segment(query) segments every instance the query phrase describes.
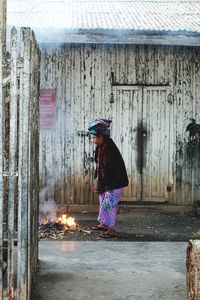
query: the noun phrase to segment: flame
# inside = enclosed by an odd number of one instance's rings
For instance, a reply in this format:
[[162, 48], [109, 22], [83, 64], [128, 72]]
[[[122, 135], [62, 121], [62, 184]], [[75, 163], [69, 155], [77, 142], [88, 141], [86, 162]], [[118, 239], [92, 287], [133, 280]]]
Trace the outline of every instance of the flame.
[[49, 223], [49, 222], [53, 222], [57, 223], [62, 224], [66, 232], [67, 231], [71, 229], [73, 230], [80, 226], [77, 223], [76, 225], [75, 219], [72, 217], [68, 217], [67, 214], [62, 214], [61, 216], [55, 219], [51, 219], [49, 216], [45, 217], [41, 223], [39, 223], [45, 225]]
[[67, 217], [67, 214], [63, 214], [62, 216], [58, 218], [58, 222], [62, 224], [67, 225], [67, 227], [76, 227], [75, 219], [72, 217]]

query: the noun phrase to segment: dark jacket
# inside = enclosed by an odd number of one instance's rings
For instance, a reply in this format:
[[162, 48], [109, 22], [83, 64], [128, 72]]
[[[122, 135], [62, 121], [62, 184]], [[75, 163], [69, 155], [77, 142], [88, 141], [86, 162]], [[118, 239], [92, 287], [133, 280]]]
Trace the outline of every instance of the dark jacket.
[[97, 146], [95, 154], [95, 161], [97, 165], [97, 168], [95, 174], [95, 179], [98, 175], [98, 187], [101, 192], [106, 191], [124, 187], [128, 185], [128, 179], [126, 170], [123, 158], [122, 157], [119, 150], [116, 145], [111, 138], [107, 137], [106, 136], [104, 142], [101, 146]]

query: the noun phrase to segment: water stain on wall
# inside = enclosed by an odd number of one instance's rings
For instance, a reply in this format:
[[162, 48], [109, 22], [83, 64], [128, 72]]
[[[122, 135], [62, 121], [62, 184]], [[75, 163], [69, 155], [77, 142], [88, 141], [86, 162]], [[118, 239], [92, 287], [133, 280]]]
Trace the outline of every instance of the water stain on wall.
[[137, 132], [137, 138], [136, 136], [137, 142], [137, 167], [138, 173], [142, 175], [143, 169], [146, 165], [146, 157], [147, 139], [147, 131], [146, 127], [141, 120], [139, 123], [138, 121]]
[[191, 119], [191, 124], [190, 122], [186, 129], [186, 132], [189, 132], [189, 137], [187, 142], [185, 146], [186, 148], [186, 157], [192, 164], [195, 162], [199, 164], [200, 162], [200, 124], [197, 124], [196, 121], [197, 120]]

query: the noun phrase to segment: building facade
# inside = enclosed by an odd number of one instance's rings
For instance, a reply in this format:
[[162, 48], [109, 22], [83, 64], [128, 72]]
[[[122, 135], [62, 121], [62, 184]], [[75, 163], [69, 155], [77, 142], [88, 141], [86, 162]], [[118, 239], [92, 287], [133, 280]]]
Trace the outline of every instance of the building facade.
[[94, 147], [89, 139], [81, 130], [86, 130], [90, 120], [96, 117], [104, 117], [112, 119], [111, 136], [121, 151], [127, 168], [130, 183], [123, 193], [123, 199], [127, 201], [164, 202], [180, 205], [191, 205], [200, 199], [199, 149], [200, 127], [200, 56], [199, 47], [143, 45], [67, 44], [66, 44], [61, 47], [51, 48], [45, 47], [42, 52], [41, 77], [41, 89], [51, 89], [56, 90], [56, 122], [54, 128], [48, 129], [41, 129], [40, 167], [42, 187], [48, 187], [43, 195], [47, 197], [53, 197], [57, 203], [94, 204], [96, 200], [92, 192], [92, 178], [94, 171]]
[[40, 171], [41, 201], [52, 200], [59, 204], [94, 204], [98, 202], [92, 191], [92, 183], [94, 171], [94, 147], [85, 132], [90, 120], [96, 117], [112, 118], [111, 135], [122, 153], [127, 168], [130, 184], [123, 192], [123, 200], [132, 203], [166, 203], [177, 205], [191, 205], [200, 200], [200, 176], [199, 172], [200, 158], [200, 115], [200, 4], [198, 0], [171, 1], [160, 0], [127, 1], [121, 0], [55, 1], [35, 0], [30, 3], [25, 0], [8, 0], [8, 26], [28, 26], [33, 28], [42, 51], [41, 70], [40, 117]]

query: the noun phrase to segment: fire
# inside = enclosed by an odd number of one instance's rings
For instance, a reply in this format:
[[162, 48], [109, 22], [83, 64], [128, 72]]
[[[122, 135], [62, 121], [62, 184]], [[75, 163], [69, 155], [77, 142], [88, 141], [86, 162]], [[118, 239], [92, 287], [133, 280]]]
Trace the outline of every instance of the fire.
[[58, 222], [62, 224], [67, 225], [65, 226], [71, 228], [74, 227], [72, 228], [76, 227], [75, 219], [72, 217], [68, 217], [67, 214], [63, 214], [62, 216], [58, 218]]

